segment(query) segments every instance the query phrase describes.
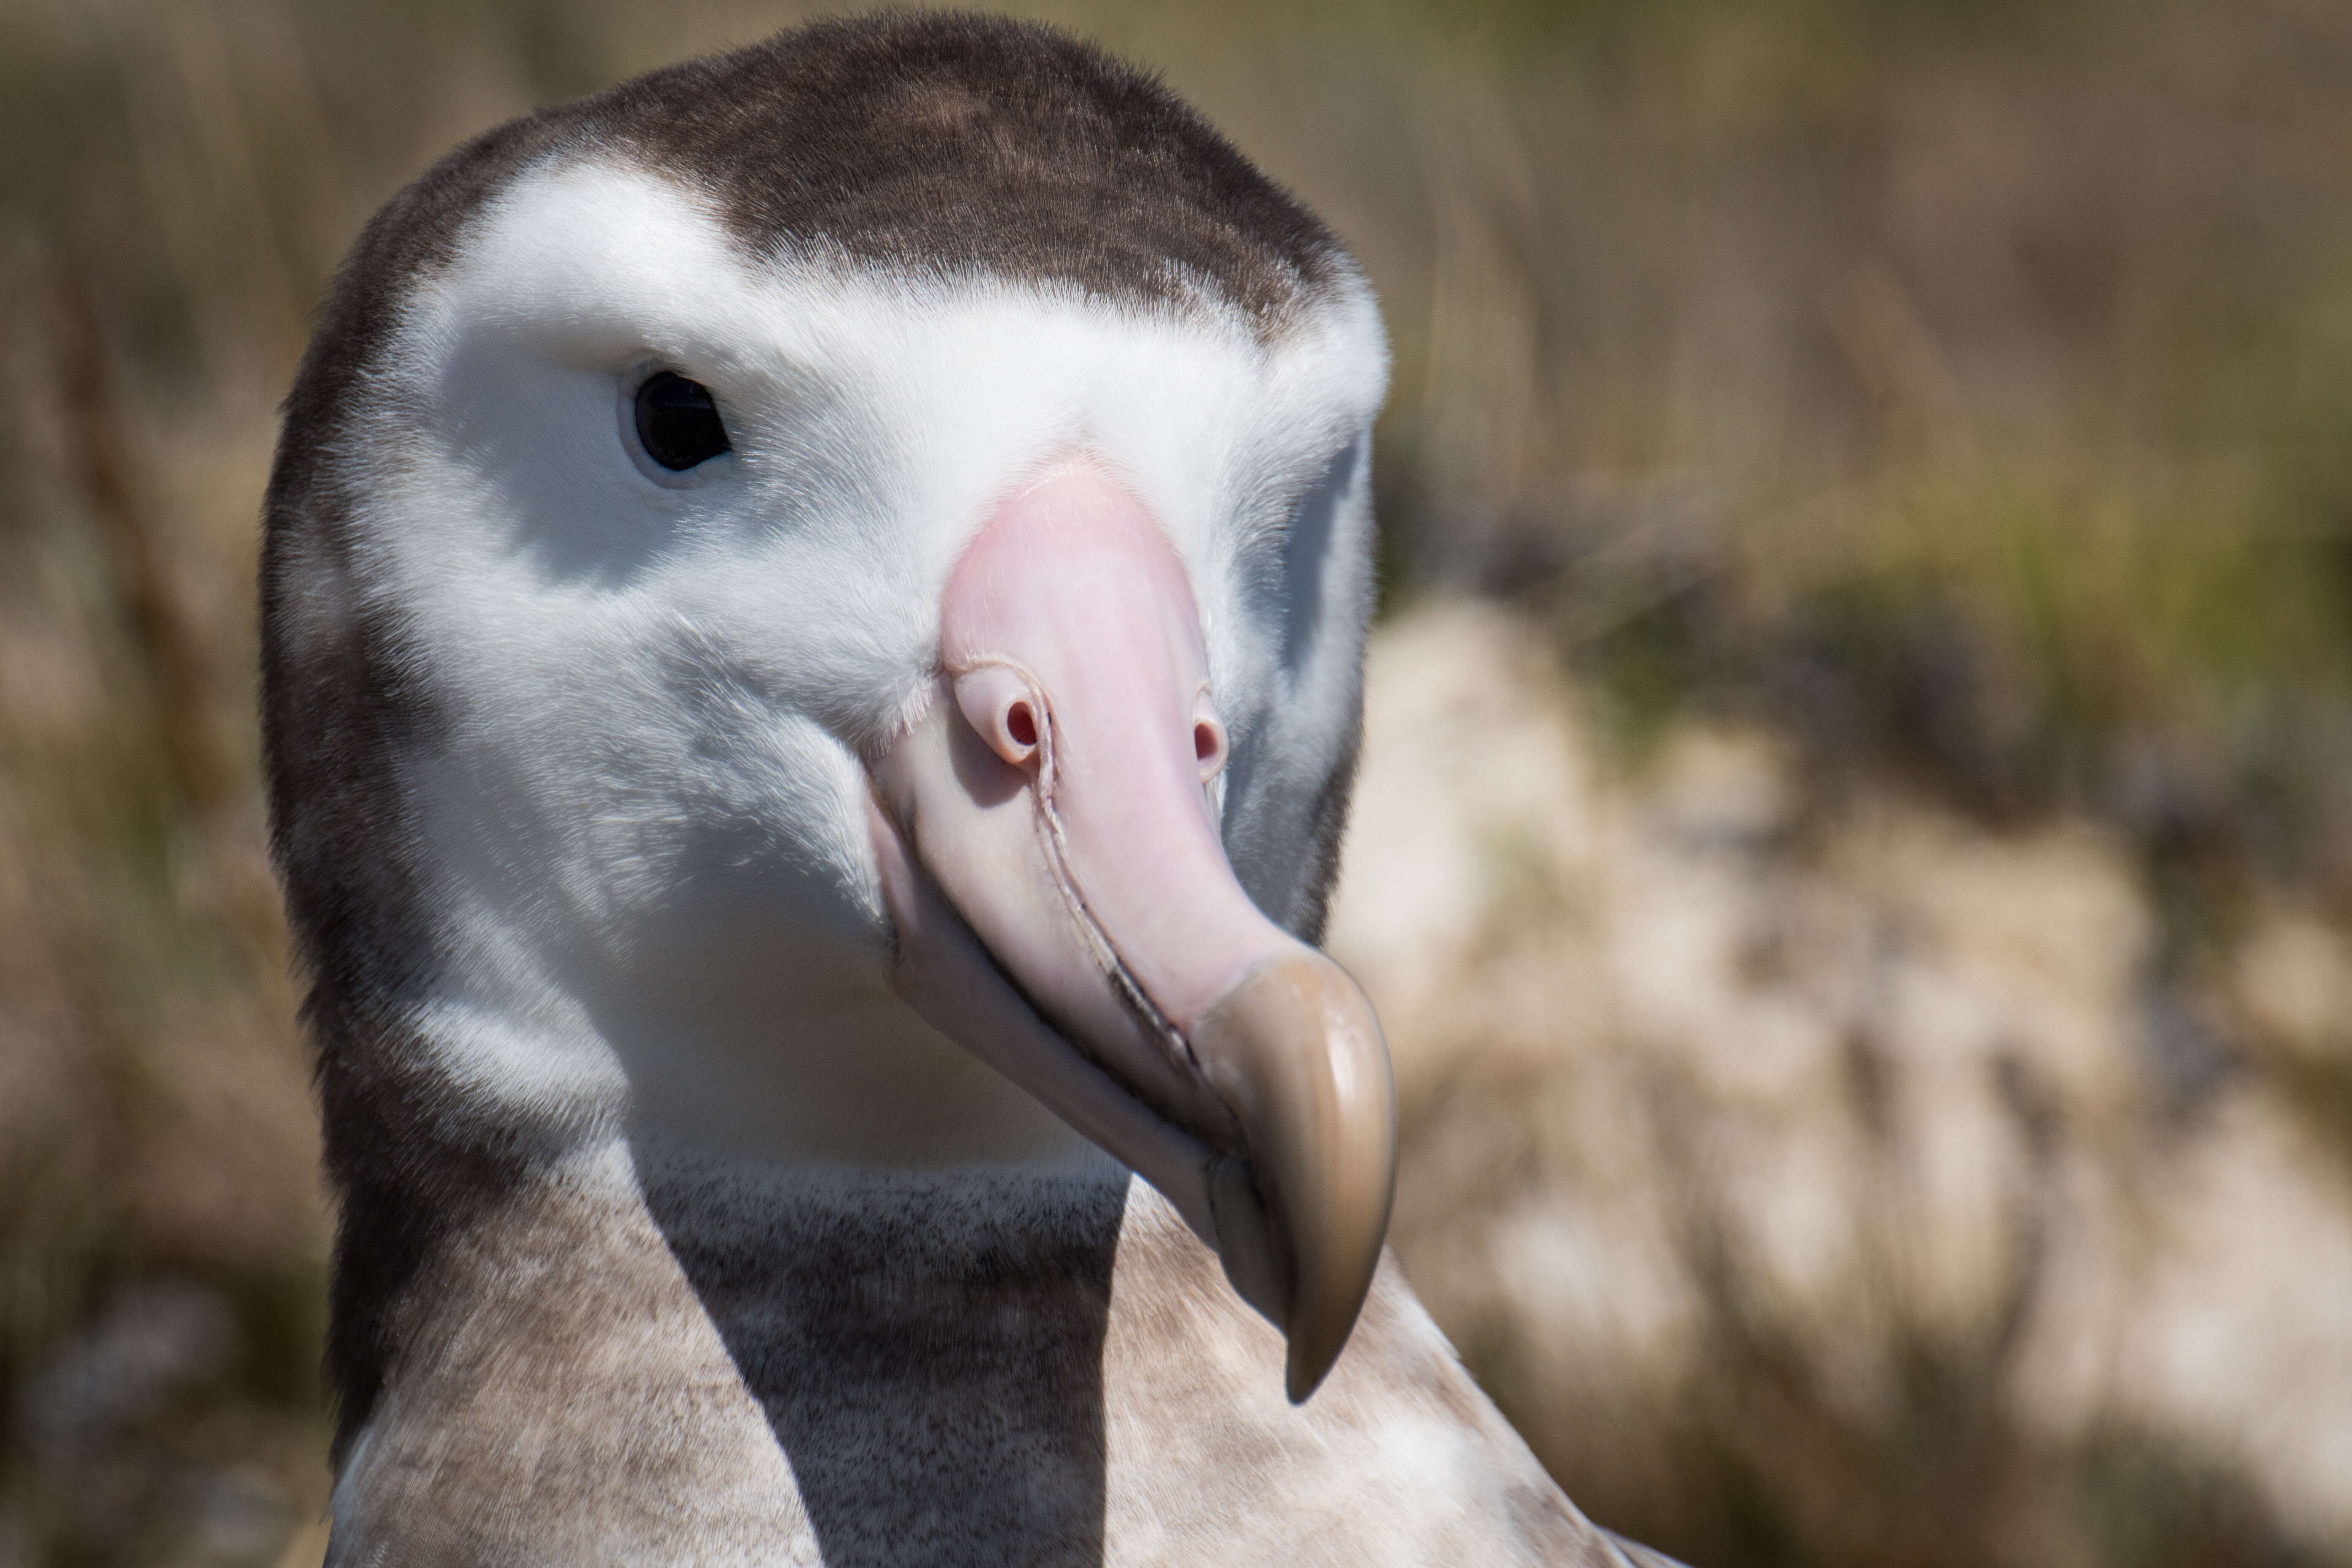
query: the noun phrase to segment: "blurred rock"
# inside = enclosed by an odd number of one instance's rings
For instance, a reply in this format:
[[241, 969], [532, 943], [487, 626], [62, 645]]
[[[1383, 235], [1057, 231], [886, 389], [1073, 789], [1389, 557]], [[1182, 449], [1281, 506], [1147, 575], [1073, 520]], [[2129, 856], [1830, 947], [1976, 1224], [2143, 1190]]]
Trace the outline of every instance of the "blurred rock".
[[189, 1384], [221, 1376], [236, 1350], [235, 1322], [228, 1306], [216, 1293], [185, 1282], [166, 1280], [139, 1285], [119, 1295], [89, 1329], [55, 1348], [24, 1389], [18, 1416], [28, 1447], [39, 1463], [68, 1468], [83, 1460], [129, 1426], [149, 1417]]
[[1679, 1491], [1717, 1500], [1723, 1479], [1693, 1467], [1725, 1452], [1823, 1561], [2117, 1561], [2089, 1498], [2119, 1432], [2252, 1486], [2280, 1537], [2315, 1552], [2352, 1543], [2352, 1190], [2344, 1156], [2298, 1104], [2298, 1079], [2242, 1058], [2222, 1027], [2247, 1016], [2305, 1056], [2341, 1051], [2352, 946], [2315, 917], [2285, 914], [2255, 925], [2226, 984], [2151, 984], [2159, 922], [2127, 841], [2076, 821], [1996, 833], [1887, 786], [1814, 803], [1783, 745], [1750, 729], [1685, 721], [1639, 760], [1612, 757], [1580, 693], [1533, 628], [1496, 609], [1458, 604], [1422, 610], [1382, 630], [1371, 655], [1366, 763], [1330, 942], [1379, 1005], [1395, 1053], [1408, 1142], [1395, 1242], [1433, 1310], [1568, 1483], [1604, 1518], [1701, 1562], [1742, 1542], [1658, 1513]]

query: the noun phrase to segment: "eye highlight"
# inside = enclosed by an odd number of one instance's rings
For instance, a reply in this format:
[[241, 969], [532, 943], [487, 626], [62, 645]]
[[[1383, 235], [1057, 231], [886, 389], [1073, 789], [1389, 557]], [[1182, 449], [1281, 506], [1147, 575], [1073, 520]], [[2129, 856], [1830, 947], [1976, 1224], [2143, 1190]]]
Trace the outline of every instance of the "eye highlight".
[[666, 370], [646, 378], [635, 395], [635, 425], [645, 453], [664, 468], [682, 472], [732, 448], [711, 395], [704, 385]]

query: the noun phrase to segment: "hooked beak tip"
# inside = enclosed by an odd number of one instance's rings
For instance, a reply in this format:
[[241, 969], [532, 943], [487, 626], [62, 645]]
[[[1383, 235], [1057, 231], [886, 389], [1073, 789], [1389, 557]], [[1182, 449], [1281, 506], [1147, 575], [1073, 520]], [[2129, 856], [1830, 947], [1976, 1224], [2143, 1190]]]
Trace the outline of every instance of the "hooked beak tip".
[[1384, 1042], [1370, 1004], [1346, 973], [1322, 953], [1300, 946], [1257, 965], [1201, 1017], [1190, 1034], [1204, 1076], [1241, 1124], [1250, 1160], [1222, 1162], [1211, 1183], [1222, 1257], [1235, 1289], [1287, 1336], [1286, 1391], [1293, 1403], [1303, 1403], [1321, 1383], [1347, 1342], [1377, 1269], [1393, 1197], [1396, 1128], [1393, 1079]]

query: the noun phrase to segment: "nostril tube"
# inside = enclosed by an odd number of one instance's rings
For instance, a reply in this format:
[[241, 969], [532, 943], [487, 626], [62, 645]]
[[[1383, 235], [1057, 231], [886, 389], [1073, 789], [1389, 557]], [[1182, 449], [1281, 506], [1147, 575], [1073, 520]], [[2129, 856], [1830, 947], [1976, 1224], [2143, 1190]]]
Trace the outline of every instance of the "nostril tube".
[[1027, 766], [1038, 749], [1045, 713], [1043, 703], [1025, 675], [1010, 665], [993, 664], [981, 666], [954, 678], [953, 688], [958, 705], [967, 721], [998, 756], [1013, 766]]
[[1209, 697], [1204, 691], [1196, 702], [1192, 738], [1201, 779], [1204, 784], [1215, 778], [1224, 766], [1228, 752], [1226, 733]]

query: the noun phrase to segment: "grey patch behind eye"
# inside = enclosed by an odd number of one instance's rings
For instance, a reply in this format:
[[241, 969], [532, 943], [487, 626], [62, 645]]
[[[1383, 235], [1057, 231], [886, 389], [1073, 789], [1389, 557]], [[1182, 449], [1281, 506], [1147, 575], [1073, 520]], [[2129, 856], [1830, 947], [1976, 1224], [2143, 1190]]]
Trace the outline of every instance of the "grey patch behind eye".
[[1360, 435], [1334, 458], [1319, 479], [1300, 501], [1285, 542], [1282, 570], [1284, 623], [1282, 665], [1286, 672], [1296, 675], [1310, 658], [1322, 628], [1338, 516], [1361, 479], [1368, 437]]

